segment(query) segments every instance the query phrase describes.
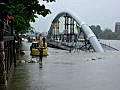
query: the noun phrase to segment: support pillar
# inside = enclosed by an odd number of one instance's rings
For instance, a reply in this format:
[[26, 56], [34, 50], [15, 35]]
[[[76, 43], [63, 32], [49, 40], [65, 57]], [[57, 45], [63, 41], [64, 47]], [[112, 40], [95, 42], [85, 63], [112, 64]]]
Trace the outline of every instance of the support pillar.
[[74, 19], [72, 18], [70, 18], [70, 41], [71, 43], [74, 39], [75, 40], [74, 27]]
[[65, 18], [65, 28], [64, 37], [66, 38], [63, 38], [67, 41], [65, 42], [68, 42], [68, 36], [69, 24], [69, 17], [66, 13], [66, 16], [64, 16]]

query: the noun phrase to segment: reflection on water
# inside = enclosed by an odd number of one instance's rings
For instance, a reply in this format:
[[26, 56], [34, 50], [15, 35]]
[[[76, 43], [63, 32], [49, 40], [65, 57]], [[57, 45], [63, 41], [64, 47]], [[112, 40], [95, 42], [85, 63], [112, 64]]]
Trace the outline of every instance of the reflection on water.
[[[37, 63], [27, 63], [27, 61], [29, 61], [31, 58], [29, 50], [29, 43], [24, 42], [23, 44], [25, 48], [25, 55], [20, 58], [21, 60], [25, 60], [26, 62], [26, 63], [22, 63], [17, 66], [15, 70], [15, 72], [10, 85], [9, 90], [114, 90], [120, 90], [120, 85], [119, 87], [120, 80], [119, 75], [120, 77], [120, 59], [119, 61], [120, 56], [120, 52], [118, 51], [109, 51], [102, 53], [96, 53], [84, 52], [82, 51], [69, 53], [68, 51], [61, 50], [50, 48], [49, 49], [49, 56], [43, 58], [43, 68], [39, 68], [39, 64]], [[39, 58], [32, 58], [37, 60]]]

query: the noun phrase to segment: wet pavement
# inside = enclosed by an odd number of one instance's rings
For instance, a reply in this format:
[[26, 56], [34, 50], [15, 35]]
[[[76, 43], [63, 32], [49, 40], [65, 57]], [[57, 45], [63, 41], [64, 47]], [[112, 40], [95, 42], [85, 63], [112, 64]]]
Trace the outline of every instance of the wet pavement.
[[[10, 84], [8, 88], [8, 90], [120, 90], [120, 52], [116, 51], [110, 51], [103, 53], [94, 53], [79, 51], [78, 53], [77, 51], [70, 53], [67, 51], [50, 48], [49, 49], [49, 56], [43, 58], [43, 65], [42, 69], [38, 63], [28, 63], [31, 58], [29, 54], [30, 54], [29, 49], [30, 43], [25, 42], [23, 43], [25, 55], [20, 57], [20, 60], [25, 60], [25, 63], [19, 63], [16, 68], [12, 79]], [[33, 58], [34, 60], [38, 60], [38, 58]]]

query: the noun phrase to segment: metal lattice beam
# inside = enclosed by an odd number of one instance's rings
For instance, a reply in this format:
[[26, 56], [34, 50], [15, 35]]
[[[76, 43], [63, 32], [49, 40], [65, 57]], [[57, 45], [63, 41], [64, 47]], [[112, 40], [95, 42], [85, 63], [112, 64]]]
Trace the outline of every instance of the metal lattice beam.
[[[85, 47], [90, 44], [96, 52], [104, 52], [103, 48], [102, 47], [97, 39], [95, 35], [86, 23], [82, 21], [81, 20], [80, 18], [71, 14], [67, 12], [62, 12], [57, 15], [56, 16], [52, 22], [52, 23], [56, 23], [59, 19], [61, 17], [65, 17], [66, 16], [73, 19], [75, 22], [76, 20], [76, 22], [80, 27], [81, 25], [82, 31], [85, 35]], [[48, 33], [48, 37], [51, 37], [52, 33]], [[52, 30], [51, 26], [49, 32], [53, 32], [50, 30]], [[89, 44], [88, 42], [89, 40]]]

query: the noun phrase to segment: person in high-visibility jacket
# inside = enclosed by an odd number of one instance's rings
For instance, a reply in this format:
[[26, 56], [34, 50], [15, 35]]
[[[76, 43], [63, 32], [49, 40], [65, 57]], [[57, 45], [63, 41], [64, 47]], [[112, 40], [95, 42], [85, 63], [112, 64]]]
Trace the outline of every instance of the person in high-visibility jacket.
[[43, 41], [42, 37], [43, 39], [41, 32], [38, 37], [38, 39], [39, 47], [43, 47]]
[[45, 37], [42, 37], [42, 33], [41, 35], [40, 33], [38, 39], [39, 47], [42, 47], [47, 48], [47, 45]]
[[43, 45], [42, 34], [39, 34], [38, 39], [39, 47], [38, 51], [39, 49], [39, 53], [40, 63], [42, 66], [42, 60], [43, 52], [43, 48], [42, 50]]

